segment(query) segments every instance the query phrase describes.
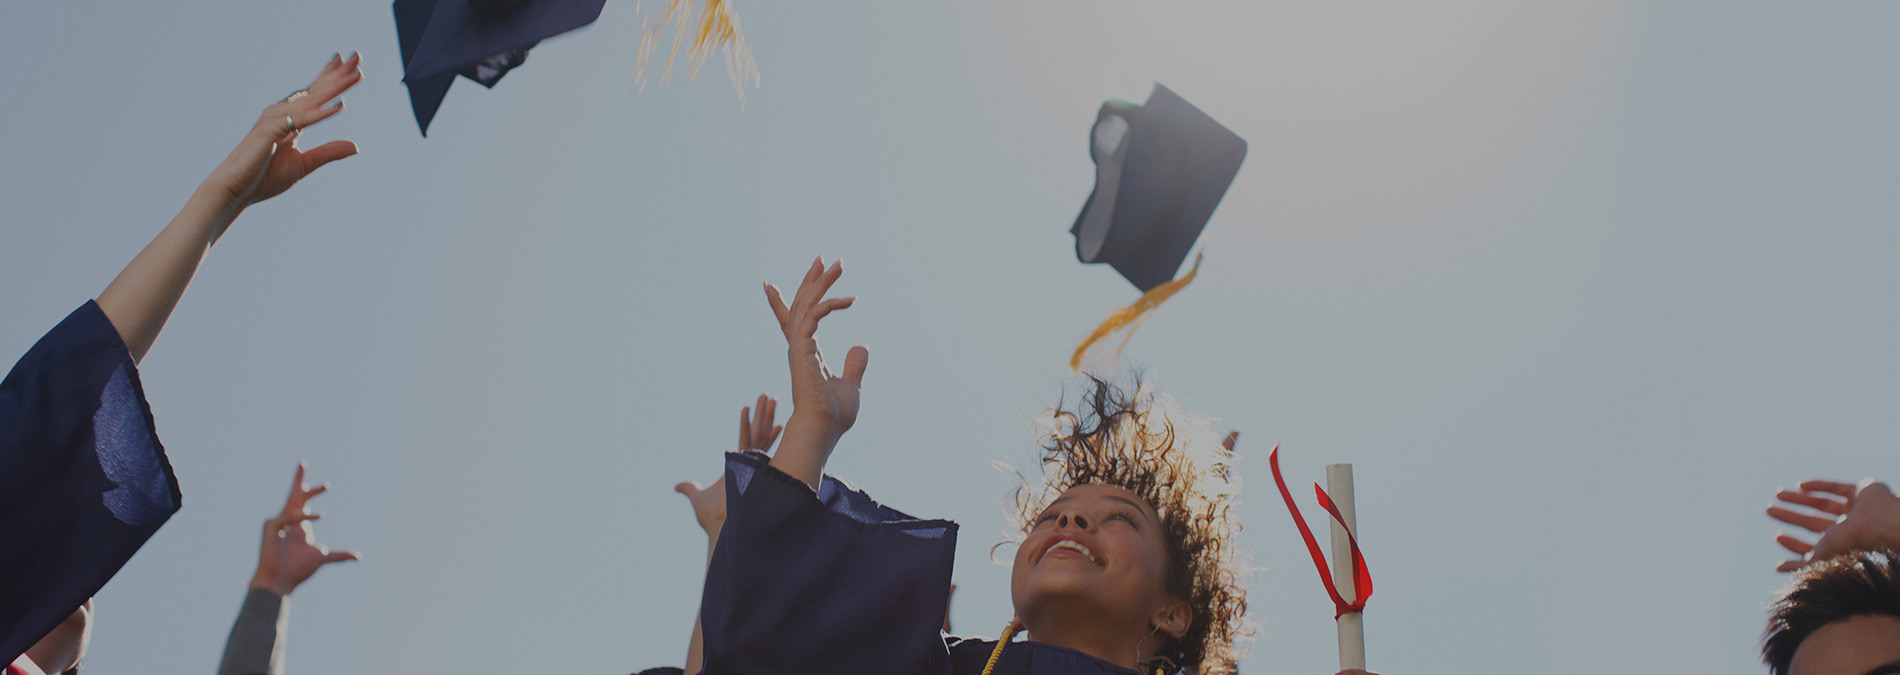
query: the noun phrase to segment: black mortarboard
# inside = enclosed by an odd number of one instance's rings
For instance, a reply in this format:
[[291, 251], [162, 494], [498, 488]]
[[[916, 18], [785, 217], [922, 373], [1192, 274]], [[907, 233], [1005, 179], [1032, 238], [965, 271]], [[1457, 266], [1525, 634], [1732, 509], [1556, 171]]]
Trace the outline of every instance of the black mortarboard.
[[1156, 84], [1144, 106], [1116, 100], [1103, 103], [1091, 133], [1091, 155], [1097, 167], [1096, 187], [1072, 227], [1078, 259], [1085, 263], [1107, 262], [1144, 293], [1172, 279], [1233, 180], [1246, 153], [1245, 141], [1161, 84]]
[[409, 87], [415, 115], [424, 135], [456, 75], [461, 75], [491, 88], [511, 69], [524, 63], [527, 50], [542, 40], [588, 25], [597, 19], [606, 0], [395, 0], [393, 6], [404, 67], [404, 81]]

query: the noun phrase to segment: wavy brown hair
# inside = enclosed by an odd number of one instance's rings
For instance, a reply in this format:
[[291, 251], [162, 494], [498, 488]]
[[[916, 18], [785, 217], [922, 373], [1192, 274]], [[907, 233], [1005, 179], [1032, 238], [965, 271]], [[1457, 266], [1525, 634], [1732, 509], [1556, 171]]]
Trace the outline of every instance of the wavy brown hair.
[[1131, 490], [1158, 510], [1167, 544], [1166, 590], [1192, 607], [1192, 622], [1186, 634], [1163, 645], [1158, 654], [1174, 667], [1201, 675], [1236, 674], [1241, 641], [1252, 633], [1242, 624], [1247, 604], [1241, 579], [1244, 566], [1233, 536], [1240, 530], [1238, 511], [1238, 479], [1231, 473], [1232, 452], [1222, 446], [1204, 420], [1180, 414], [1169, 397], [1154, 395], [1138, 380], [1127, 390], [1090, 375], [1087, 390], [1073, 408], [1060, 403], [1043, 418], [1038, 433], [1042, 478], [1038, 483], [1025, 479], [1006, 513], [1025, 537], [1037, 515], [1066, 489], [1087, 483], [1111, 485]]

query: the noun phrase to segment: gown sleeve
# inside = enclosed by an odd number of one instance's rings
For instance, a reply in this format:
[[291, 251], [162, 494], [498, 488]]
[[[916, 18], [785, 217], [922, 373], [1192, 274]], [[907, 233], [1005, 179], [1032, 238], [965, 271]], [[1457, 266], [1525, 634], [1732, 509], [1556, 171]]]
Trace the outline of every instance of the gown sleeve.
[[726, 468], [728, 515], [709, 565], [701, 606], [705, 670], [708, 674], [811, 673], [948, 674], [951, 664], [940, 630], [946, 609], [958, 525], [944, 520], [919, 520], [880, 504], [848, 484], [827, 476], [818, 491], [772, 467], [761, 453], [731, 453]]
[[0, 383], [0, 663], [10, 662], [95, 594], [179, 507], [181, 496], [173, 471], [158, 439], [132, 357], [112, 324], [95, 303], [88, 301], [35, 344]]

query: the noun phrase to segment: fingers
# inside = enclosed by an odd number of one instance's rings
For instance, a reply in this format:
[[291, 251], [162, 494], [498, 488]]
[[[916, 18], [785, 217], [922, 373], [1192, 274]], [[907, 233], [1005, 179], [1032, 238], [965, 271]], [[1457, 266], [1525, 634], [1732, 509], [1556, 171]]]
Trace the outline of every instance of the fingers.
[[767, 449], [774, 443], [783, 430], [783, 426], [779, 425], [772, 428], [766, 439], [762, 450]]
[[303, 153], [304, 171], [306, 175], [331, 162], [352, 156], [359, 153], [358, 147], [351, 141], [333, 141]]
[[1777, 572], [1792, 572], [1797, 570], [1807, 561], [1798, 559], [1794, 560], [1785, 561], [1779, 564], [1776, 569]]
[[335, 55], [307, 89], [310, 105], [322, 105], [357, 84], [362, 78], [360, 53], [353, 53], [347, 60]]
[[314, 125], [341, 111], [344, 107], [344, 102], [340, 100], [327, 106], [313, 108], [306, 110], [292, 111], [288, 113], [292, 127], [299, 131]]
[[307, 499], [326, 492], [330, 488], [329, 484], [325, 483], [313, 489], [304, 492], [304, 497]]
[[1767, 515], [1777, 520], [1818, 533], [1826, 530], [1836, 522], [1832, 519], [1819, 517], [1800, 513], [1778, 506], [1767, 508]]
[[776, 417], [776, 399], [768, 397], [766, 399], [764, 421], [765, 425], [772, 425]]
[[1812, 508], [1817, 510], [1836, 515], [1846, 514], [1849, 505], [1844, 501], [1817, 496], [1801, 492], [1782, 490], [1775, 495], [1779, 500]]
[[765, 448], [761, 443], [762, 438], [766, 435], [771, 424], [766, 417], [766, 410], [768, 403], [768, 397], [761, 393], [753, 410], [753, 416], [750, 429], [752, 433], [748, 435], [749, 449], [765, 450]]
[[1238, 430], [1233, 430], [1222, 440], [1221, 444], [1224, 449], [1231, 451], [1234, 449], [1238, 437], [1240, 433]]
[[799, 322], [795, 331], [798, 337], [811, 337], [815, 332], [819, 321], [833, 311], [845, 309], [855, 304], [855, 298], [836, 298], [825, 300], [805, 313], [805, 318]]
[[690, 498], [694, 495], [704, 490], [697, 483], [691, 482], [680, 482], [674, 486], [674, 491], [681, 494], [685, 495]]
[[778, 288], [768, 282], [764, 286], [765, 293], [783, 334], [789, 338], [790, 332], [790, 309], [784, 301]]
[[1783, 547], [1798, 555], [1805, 555], [1813, 550], [1813, 545], [1792, 536], [1783, 533], [1777, 535], [1776, 540]]
[[868, 349], [860, 345], [853, 347], [848, 351], [843, 374], [843, 378], [855, 386], [861, 386], [863, 377], [868, 364]]
[[332, 551], [325, 554], [322, 561], [325, 564], [346, 561], [353, 561], [360, 560], [361, 556], [358, 552], [352, 551]]
[[1845, 498], [1850, 498], [1854, 495], [1855, 484], [1818, 480], [1808, 480], [1799, 484], [1799, 488], [1805, 492], [1825, 492], [1838, 495]]
[[752, 435], [751, 417], [749, 408], [742, 407], [740, 419], [740, 432], [738, 449], [742, 452], [751, 449]]

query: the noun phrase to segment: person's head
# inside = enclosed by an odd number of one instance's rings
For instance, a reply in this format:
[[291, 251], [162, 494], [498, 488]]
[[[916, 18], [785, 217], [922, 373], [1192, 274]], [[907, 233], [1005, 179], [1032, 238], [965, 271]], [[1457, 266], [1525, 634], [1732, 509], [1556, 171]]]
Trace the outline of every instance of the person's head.
[[43, 671], [50, 674], [75, 673], [89, 645], [94, 603], [89, 599], [68, 617], [26, 651], [26, 655]]
[[1012, 515], [1020, 517], [1023, 536], [1014, 558], [1011, 589], [1017, 615], [1036, 640], [1049, 635], [1071, 636], [1078, 627], [1098, 634], [1084, 642], [1129, 653], [1093, 655], [1113, 661], [1165, 662], [1206, 674], [1233, 673], [1246, 598], [1237, 578], [1233, 535], [1238, 529], [1234, 483], [1228, 480], [1230, 455], [1203, 420], [1180, 415], [1169, 398], [1152, 395], [1137, 385], [1129, 392], [1091, 377], [1091, 387], [1075, 410], [1056, 409], [1042, 433], [1043, 480], [1018, 492]]
[[1861, 551], [1813, 563], [1797, 572], [1782, 596], [1772, 605], [1762, 648], [1763, 659], [1774, 675], [1900, 675], [1900, 555], [1890, 551]]

